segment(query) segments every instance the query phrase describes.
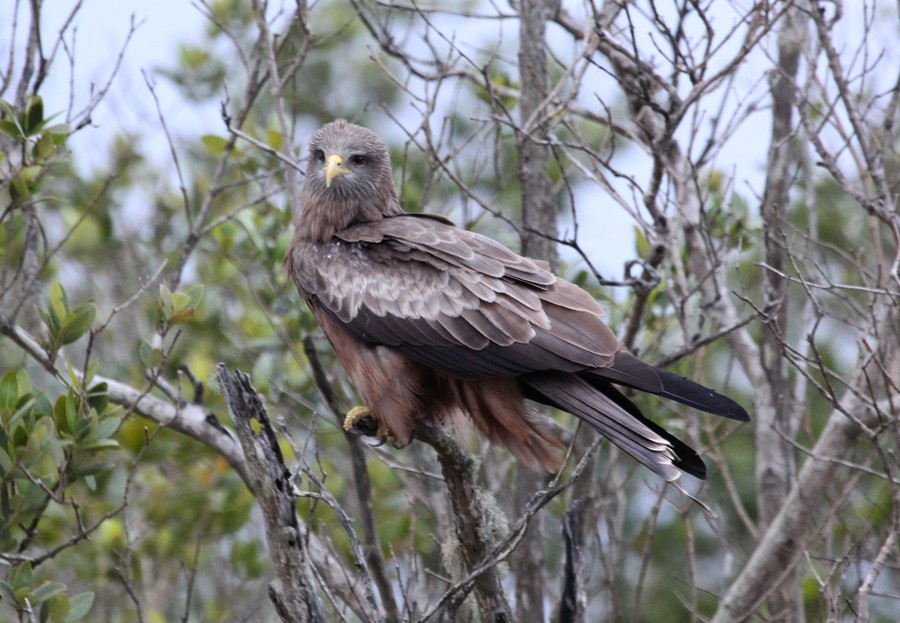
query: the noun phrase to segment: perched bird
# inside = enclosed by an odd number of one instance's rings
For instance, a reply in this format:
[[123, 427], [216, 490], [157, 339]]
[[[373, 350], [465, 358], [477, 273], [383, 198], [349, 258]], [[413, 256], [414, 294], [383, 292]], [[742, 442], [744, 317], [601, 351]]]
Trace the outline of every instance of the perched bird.
[[366, 406], [351, 409], [344, 427], [371, 416], [381, 435], [389, 435], [402, 445], [411, 441], [420, 418], [443, 422], [467, 415], [487, 438], [506, 447], [527, 464], [557, 465], [560, 443], [525, 403], [525, 398], [572, 413], [666, 480], [675, 480], [682, 471], [704, 479], [706, 468], [696, 452], [649, 419], [616, 387], [623, 386], [669, 398], [697, 409], [746, 422], [748, 413], [733, 400], [696, 383], [643, 362], [628, 352], [601, 319], [603, 310], [591, 296], [575, 285], [552, 274], [545, 263], [522, 257], [490, 238], [457, 227], [438, 214], [406, 214], [399, 203], [387, 147], [374, 132], [341, 119], [319, 128], [310, 141], [308, 166], [292, 244], [284, 263]]

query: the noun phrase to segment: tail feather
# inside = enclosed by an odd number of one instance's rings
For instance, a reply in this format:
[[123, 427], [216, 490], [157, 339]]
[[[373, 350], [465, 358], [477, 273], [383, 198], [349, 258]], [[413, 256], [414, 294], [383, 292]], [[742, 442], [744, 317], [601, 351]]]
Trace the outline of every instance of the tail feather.
[[745, 409], [732, 399], [693, 381], [647, 364], [625, 351], [619, 351], [610, 367], [592, 369], [586, 372], [590, 376], [592, 384], [608, 385], [604, 380], [671, 399], [696, 409], [735, 420], [747, 422], [750, 418]]
[[647, 418], [641, 413], [637, 406], [612, 384], [608, 383], [603, 387], [598, 389], [625, 410], [633, 417], [665, 439], [671, 444], [677, 458], [673, 464], [681, 470], [700, 479], [705, 479], [707, 474], [705, 463], [694, 449], [670, 433], [658, 424]]
[[569, 412], [588, 423], [626, 452], [643, 464], [667, 480], [676, 480], [683, 471], [702, 479], [706, 476], [705, 466], [699, 456], [688, 446], [642, 415], [635, 405], [609, 383], [594, 379], [590, 382], [578, 375], [552, 372], [529, 375], [522, 378], [524, 393], [527, 397]]

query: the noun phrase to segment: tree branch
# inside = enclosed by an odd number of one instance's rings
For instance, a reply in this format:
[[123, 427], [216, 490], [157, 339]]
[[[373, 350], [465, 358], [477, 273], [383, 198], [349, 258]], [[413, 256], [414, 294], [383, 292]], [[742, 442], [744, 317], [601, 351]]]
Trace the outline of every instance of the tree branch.
[[[777, 66], [771, 80], [772, 114], [771, 141], [768, 154], [766, 182], [760, 209], [763, 222], [763, 241], [766, 260], [776, 270], [764, 272], [764, 305], [767, 311], [760, 343], [761, 364], [768, 382], [756, 387], [756, 409], [757, 423], [755, 427], [757, 454], [756, 468], [757, 492], [761, 523], [764, 527], [775, 517], [790, 489], [796, 469], [791, 442], [794, 438], [803, 414], [793, 409], [792, 398], [783, 346], [789, 309], [787, 294], [789, 282], [778, 275], [785, 263], [789, 248], [786, 233], [791, 188], [797, 169], [792, 142], [796, 132], [793, 120], [797, 75], [801, 53], [805, 44], [808, 22], [797, 8], [793, 7], [785, 11], [779, 32]], [[793, 619], [802, 607], [802, 597], [795, 583], [787, 579], [773, 598], [772, 611], [782, 613], [786, 620]]]
[[[417, 428], [417, 437], [436, 451], [447, 487], [453, 513], [453, 524], [467, 570], [471, 572], [481, 563], [488, 558], [492, 545], [489, 540], [487, 526], [487, 512], [481, 502], [481, 497], [476, 486], [472, 460], [442, 428], [427, 421], [421, 421]], [[474, 579], [474, 590], [483, 623], [508, 623], [515, 620], [503, 586], [499, 571], [495, 563]]]
[[[782, 580], [793, 571], [812, 537], [816, 536], [834, 509], [829, 505], [821, 503], [821, 493], [834, 482], [838, 471], [845, 466], [842, 459], [867, 428], [882, 427], [885, 412], [896, 422], [900, 414], [894, 401], [888, 398], [877, 404], [867, 404], [851, 393], [830, 416], [828, 422], [799, 472], [791, 490], [777, 514], [768, 526], [750, 558], [725, 594], [711, 623], [732, 623], [746, 620], [754, 613], [758, 605], [779, 586]], [[846, 417], [845, 413], [854, 414], [853, 418]]]
[[244, 449], [250, 473], [251, 487], [263, 511], [269, 554], [275, 566], [277, 578], [269, 587], [269, 596], [281, 620], [286, 623], [324, 623], [325, 619], [322, 607], [315, 589], [306, 533], [301, 527], [296, 512], [294, 497], [295, 487], [291, 473], [285, 465], [275, 432], [259, 396], [253, 388], [247, 375], [239, 371], [229, 374], [224, 365], [218, 364], [216, 378], [223, 389], [238, 436]]

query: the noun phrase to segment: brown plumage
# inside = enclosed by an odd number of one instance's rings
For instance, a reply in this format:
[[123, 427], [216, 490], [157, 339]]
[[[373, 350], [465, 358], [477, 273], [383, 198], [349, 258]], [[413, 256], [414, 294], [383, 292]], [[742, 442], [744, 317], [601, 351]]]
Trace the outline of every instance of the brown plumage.
[[615, 386], [624, 386], [670, 398], [700, 410], [742, 421], [749, 419], [745, 410], [732, 400], [691, 381], [648, 365], [627, 352], [601, 318], [602, 309], [584, 290], [552, 274], [543, 263], [524, 258], [485, 236], [457, 228], [443, 216], [403, 213], [396, 194], [387, 147], [372, 131], [337, 119], [313, 135], [296, 233], [285, 264], [375, 421], [401, 443], [409, 443], [420, 418], [444, 421], [464, 414], [492, 441], [506, 446], [525, 462], [556, 465], [559, 443], [526, 407], [524, 398], [562, 409], [584, 420], [632, 456], [668, 480], [676, 479], [682, 471], [704, 478], [705, 465], [692, 449], [646, 418]]

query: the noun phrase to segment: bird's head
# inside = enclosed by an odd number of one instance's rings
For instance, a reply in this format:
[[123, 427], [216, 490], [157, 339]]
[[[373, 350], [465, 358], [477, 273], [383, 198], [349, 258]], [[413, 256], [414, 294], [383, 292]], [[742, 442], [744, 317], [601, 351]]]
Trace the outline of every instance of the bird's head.
[[389, 153], [385, 144], [375, 133], [366, 128], [352, 124], [341, 118], [324, 126], [313, 135], [309, 148], [309, 158], [305, 184], [311, 186], [318, 194], [336, 196], [346, 199], [365, 199], [382, 192], [385, 186], [393, 187]]
[[297, 237], [324, 242], [343, 229], [355, 224], [375, 221], [402, 213], [391, 169], [391, 158], [386, 145], [373, 131], [339, 119], [322, 127], [314, 134], [309, 146], [309, 157], [297, 223]]
[[324, 126], [313, 135], [309, 147], [309, 156], [300, 209], [295, 222], [298, 238], [326, 242], [337, 232], [355, 224], [375, 221], [402, 213], [393, 179], [389, 152], [383, 141], [372, 130], [338, 119]]

